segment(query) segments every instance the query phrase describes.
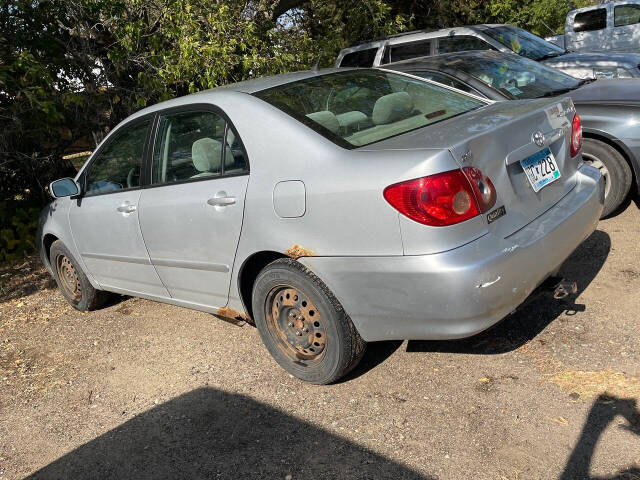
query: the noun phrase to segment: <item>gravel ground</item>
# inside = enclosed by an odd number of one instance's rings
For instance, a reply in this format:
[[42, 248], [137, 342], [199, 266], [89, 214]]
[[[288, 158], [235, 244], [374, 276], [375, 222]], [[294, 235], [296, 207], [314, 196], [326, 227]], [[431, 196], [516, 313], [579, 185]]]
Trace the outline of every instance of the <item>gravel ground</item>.
[[82, 314], [67, 305], [35, 258], [0, 268], [0, 479], [179, 478], [248, 478], [299, 479], [303, 478], [476, 479], [640, 479], [640, 323], [639, 208], [632, 202], [620, 215], [604, 221], [563, 266], [563, 276], [579, 282], [578, 296], [556, 302], [549, 293], [538, 296], [491, 330], [473, 338], [454, 342], [384, 342], [371, 345], [360, 367], [339, 384], [321, 387], [304, 384], [282, 371], [266, 353], [254, 328], [229, 325], [208, 314], [121, 296], [99, 311]]

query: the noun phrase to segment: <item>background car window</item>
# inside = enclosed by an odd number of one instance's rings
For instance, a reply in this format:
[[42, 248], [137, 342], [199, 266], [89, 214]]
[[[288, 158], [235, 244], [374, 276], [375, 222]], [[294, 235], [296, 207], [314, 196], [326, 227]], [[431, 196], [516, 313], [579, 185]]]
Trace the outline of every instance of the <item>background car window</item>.
[[374, 65], [375, 57], [377, 53], [378, 49], [374, 48], [370, 49], [361, 50], [346, 54], [342, 59], [340, 66], [343, 67], [371, 67]]
[[504, 26], [490, 27], [482, 30], [482, 32], [500, 43], [519, 55], [525, 57], [538, 61], [562, 55], [566, 52], [557, 46], [527, 31], [520, 28], [508, 25], [502, 25]]
[[466, 36], [455, 36], [451, 37], [438, 38], [438, 53], [441, 54], [461, 51], [476, 50], [489, 50], [494, 49], [488, 43], [476, 37]]
[[606, 8], [600, 8], [576, 14], [574, 21], [574, 32], [592, 31], [604, 29], [606, 28]]
[[447, 75], [436, 72], [430, 71], [418, 71], [414, 72], [409, 72], [411, 73], [422, 78], [423, 78], [467, 92], [477, 94], [477, 92], [469, 86], [462, 82], [454, 78]]
[[396, 45], [391, 46], [390, 48], [389, 61], [394, 62], [409, 59], [425, 56], [431, 56], [431, 50], [432, 40], [424, 40], [426, 41], [421, 41]]
[[99, 153], [97, 158], [90, 164], [86, 177], [86, 189], [85, 194], [89, 195], [116, 191], [140, 186], [140, 175], [144, 149], [149, 125], [148, 121], [129, 127], [125, 126]]
[[155, 144], [152, 172], [152, 184], [171, 183], [192, 179], [219, 176], [222, 172], [223, 150], [226, 122], [221, 116], [213, 112], [185, 112], [161, 117], [158, 133]]
[[614, 26], [617, 27], [631, 25], [640, 23], [640, 5], [628, 4], [630, 5], [620, 5], [615, 7], [614, 16]]

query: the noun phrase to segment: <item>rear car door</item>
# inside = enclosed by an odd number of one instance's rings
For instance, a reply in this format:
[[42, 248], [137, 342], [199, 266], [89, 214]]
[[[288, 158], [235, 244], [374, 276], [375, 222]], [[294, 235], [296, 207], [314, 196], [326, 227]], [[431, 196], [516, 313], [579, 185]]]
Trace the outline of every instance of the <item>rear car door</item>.
[[165, 111], [159, 115], [154, 143], [151, 173], [151, 186], [143, 190], [140, 201], [140, 222], [151, 260], [164, 284], [173, 298], [184, 302], [212, 307], [221, 307], [227, 304], [232, 269], [243, 220], [244, 200], [249, 177], [248, 161], [243, 144], [227, 117], [219, 110], [209, 105], [199, 105]]
[[640, 3], [630, 3], [628, 4], [620, 4], [614, 6], [614, 23], [611, 48], [613, 51], [628, 52], [636, 52], [640, 51]]
[[567, 48], [577, 51], [600, 51], [607, 50], [610, 46], [610, 29], [607, 28], [608, 9], [606, 5], [588, 10], [575, 13], [572, 24], [573, 26], [569, 31], [565, 32], [565, 36]]
[[74, 241], [89, 271], [104, 288], [110, 290], [121, 290], [158, 296], [167, 296], [167, 292], [150, 261], [142, 236], [138, 220], [138, 208], [144, 171], [143, 167], [151, 129], [151, 118], [147, 117], [121, 127], [109, 137], [94, 156], [80, 178], [84, 194], [70, 207], [69, 219]]

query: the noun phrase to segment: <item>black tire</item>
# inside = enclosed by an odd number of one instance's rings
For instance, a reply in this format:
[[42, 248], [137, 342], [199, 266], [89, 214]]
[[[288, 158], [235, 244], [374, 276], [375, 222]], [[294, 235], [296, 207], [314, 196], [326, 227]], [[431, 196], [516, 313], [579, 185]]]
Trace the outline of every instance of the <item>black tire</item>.
[[605, 201], [604, 208], [601, 218], [608, 216], [618, 208], [626, 198], [629, 193], [632, 183], [632, 172], [630, 166], [620, 152], [611, 146], [601, 141], [585, 137], [583, 145], [583, 158], [586, 164], [592, 165], [600, 170], [605, 180]]
[[[269, 352], [282, 368], [299, 379], [314, 384], [328, 384], [336, 381], [356, 366], [365, 352], [366, 342], [361, 338], [351, 320], [333, 294], [321, 280], [299, 262], [291, 259], [280, 259], [271, 263], [260, 272], [254, 285], [252, 299], [253, 315], [262, 340]], [[295, 325], [290, 322], [292, 313]], [[291, 299], [285, 298], [290, 291]]]
[[75, 259], [64, 244], [59, 240], [57, 240], [51, 245], [49, 257], [55, 280], [59, 289], [67, 301], [76, 309], [80, 311], [87, 311], [95, 309], [99, 307], [104, 303], [108, 296], [107, 292], [95, 289], [91, 284]]

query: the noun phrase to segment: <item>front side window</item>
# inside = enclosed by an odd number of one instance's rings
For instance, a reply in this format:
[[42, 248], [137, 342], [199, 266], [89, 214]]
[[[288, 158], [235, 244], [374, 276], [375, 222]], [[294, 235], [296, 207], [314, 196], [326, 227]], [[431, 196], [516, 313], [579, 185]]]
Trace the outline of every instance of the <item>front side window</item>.
[[614, 14], [614, 26], [617, 27], [637, 24], [640, 23], [640, 5], [632, 4], [627, 5], [620, 5], [615, 7]]
[[526, 58], [510, 54], [508, 56], [496, 52], [495, 54], [487, 54], [481, 57], [475, 57], [469, 56], [463, 59], [453, 60], [446, 65], [450, 68], [456, 68], [481, 81], [504, 94], [507, 98], [522, 99], [551, 96], [577, 88], [579, 84], [578, 80], [557, 70], [545, 66], [539, 63]]
[[246, 165], [243, 150], [236, 135], [228, 128], [226, 120], [219, 114], [209, 111], [192, 111], [161, 116], [154, 149], [152, 172], [152, 184], [169, 184], [194, 179], [212, 178], [225, 174], [244, 172]]
[[443, 74], [438, 72], [428, 71], [416, 71], [411, 73], [417, 76], [451, 87], [470, 93], [477, 94], [475, 90], [468, 85], [448, 75]]
[[341, 61], [340, 67], [364, 67], [368, 68], [373, 66], [378, 49], [374, 48], [370, 49], [361, 50], [349, 53], [344, 56]]
[[500, 26], [488, 28], [483, 32], [517, 54], [537, 61], [561, 55], [565, 53], [563, 49], [525, 30], [511, 26]]
[[395, 62], [419, 57], [431, 55], [431, 48], [432, 40], [426, 40], [424, 41], [420, 41], [396, 45], [392, 45], [390, 48], [389, 59], [391, 62]]
[[125, 189], [140, 187], [140, 176], [145, 144], [149, 126], [149, 120], [134, 126], [126, 126], [115, 133], [115, 137], [109, 140], [108, 144], [98, 153], [98, 157], [89, 165], [85, 182], [86, 187], [85, 194], [90, 195], [113, 192]]
[[453, 36], [451, 37], [443, 37], [438, 39], [438, 53], [442, 54], [461, 51], [478, 50], [492, 50], [494, 48], [480, 38], [469, 36]]
[[254, 95], [276, 107], [338, 144], [346, 148], [363, 146], [427, 126], [481, 107], [487, 104], [469, 96], [417, 79], [394, 73], [377, 70], [363, 70], [328, 74], [282, 85], [258, 92]]
[[574, 32], [580, 32], [601, 30], [606, 28], [606, 8], [600, 8], [576, 14], [574, 21]]

